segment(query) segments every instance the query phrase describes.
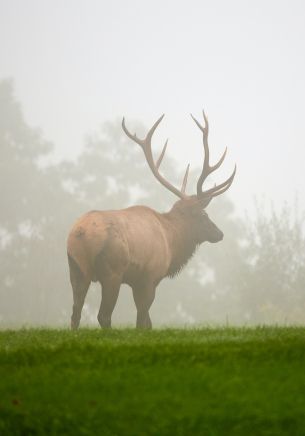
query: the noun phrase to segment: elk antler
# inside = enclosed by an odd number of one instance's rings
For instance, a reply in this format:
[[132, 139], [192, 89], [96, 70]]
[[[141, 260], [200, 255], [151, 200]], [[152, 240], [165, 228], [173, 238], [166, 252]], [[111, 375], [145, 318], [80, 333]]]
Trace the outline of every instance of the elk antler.
[[151, 128], [147, 134], [145, 139], [138, 138], [136, 134], [131, 134], [126, 127], [125, 122], [125, 118], [123, 118], [122, 123], [122, 127], [127, 136], [139, 145], [143, 149], [146, 160], [153, 174], [159, 182], [169, 190], [180, 198], [183, 199], [188, 197], [185, 193], [186, 186], [189, 169], [189, 164], [184, 177], [182, 186], [181, 191], [168, 182], [159, 172], [159, 168], [164, 157], [167, 146], [168, 140], [166, 141], [162, 151], [156, 163], [154, 161], [152, 153], [151, 144], [152, 137], [156, 129], [161, 122], [164, 116], [164, 113], [154, 124]]
[[191, 115], [192, 118], [195, 122], [203, 134], [204, 159], [202, 171], [197, 183], [197, 197], [204, 200], [205, 198], [205, 205], [206, 207], [212, 198], [221, 194], [227, 190], [231, 185], [233, 181], [236, 171], [236, 164], [232, 174], [227, 180], [219, 185], [216, 185], [206, 191], [202, 191], [202, 187], [204, 182], [209, 175], [221, 166], [226, 156], [227, 148], [225, 150], [223, 154], [219, 160], [216, 164], [211, 166], [209, 162], [209, 148], [208, 141], [209, 125], [208, 120], [204, 111], [203, 110], [203, 115], [205, 126], [203, 126]]
[[[225, 149], [224, 153], [216, 164], [211, 166], [209, 162], [209, 149], [208, 140], [209, 126], [207, 118], [203, 110], [203, 117], [206, 125], [202, 126], [191, 114], [191, 116], [203, 134], [204, 158], [202, 171], [197, 183], [197, 196], [202, 202], [204, 208], [208, 205], [212, 198], [221, 194], [227, 190], [231, 185], [235, 176], [236, 170], [236, 164], [233, 172], [229, 178], [222, 183], [211, 188], [205, 191], [202, 190], [203, 183], [209, 175], [221, 166], [225, 158], [227, 149]], [[148, 164], [153, 174], [159, 182], [169, 190], [180, 198], [185, 199], [189, 197], [185, 193], [188, 175], [190, 166], [188, 165], [185, 173], [181, 189], [181, 191], [168, 182], [159, 172], [159, 168], [164, 157], [167, 148], [168, 140], [165, 143], [162, 151], [155, 164], [152, 153], [151, 144], [152, 137], [156, 129], [161, 122], [164, 116], [164, 113], [154, 124], [148, 132], [145, 139], [138, 138], [136, 134], [131, 134], [126, 127], [124, 117], [122, 121], [122, 127], [127, 136], [139, 145], [140, 145], [144, 152]]]

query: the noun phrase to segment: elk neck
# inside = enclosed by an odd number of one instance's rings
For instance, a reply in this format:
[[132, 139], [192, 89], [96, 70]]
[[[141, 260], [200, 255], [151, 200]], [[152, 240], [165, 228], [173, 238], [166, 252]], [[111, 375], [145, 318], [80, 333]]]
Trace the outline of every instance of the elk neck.
[[188, 216], [173, 207], [169, 212], [161, 214], [162, 218], [162, 222], [165, 228], [171, 255], [171, 260], [167, 275], [167, 276], [172, 277], [178, 274], [187, 263], [196, 251], [196, 249], [200, 243], [196, 237], [196, 233]]

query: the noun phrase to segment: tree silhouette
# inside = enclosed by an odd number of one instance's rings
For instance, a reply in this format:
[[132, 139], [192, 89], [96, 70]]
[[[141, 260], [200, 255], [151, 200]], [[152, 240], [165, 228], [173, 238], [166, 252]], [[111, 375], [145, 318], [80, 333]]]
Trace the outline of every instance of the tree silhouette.
[[283, 323], [303, 323], [305, 319], [305, 241], [303, 227], [303, 218], [298, 211], [297, 207], [293, 207], [286, 203], [279, 212], [271, 208], [269, 213], [262, 204], [257, 206], [256, 218], [247, 224], [246, 244], [243, 249], [244, 261], [242, 269], [243, 273], [243, 283], [236, 281], [239, 285], [237, 293], [239, 306], [244, 312], [250, 322], [268, 323], [272, 322]]
[[60, 311], [58, 305], [59, 301], [55, 298], [62, 284], [57, 279], [61, 274], [62, 265], [58, 263], [55, 268], [54, 261], [59, 251], [63, 249], [61, 245], [64, 239], [56, 240], [59, 234], [63, 233], [65, 220], [69, 219], [68, 211], [73, 204], [73, 200], [62, 188], [57, 168], [39, 169], [38, 163], [41, 158], [47, 156], [52, 150], [52, 145], [43, 139], [39, 131], [28, 127], [24, 120], [20, 106], [16, 101], [13, 92], [12, 81], [6, 80], [0, 83], [0, 148], [1, 152], [0, 171], [1, 208], [0, 225], [1, 246], [0, 255], [1, 282], [0, 303], [0, 316], [2, 321], [6, 323], [14, 322], [18, 323], [27, 321], [46, 322], [52, 319], [52, 313]]

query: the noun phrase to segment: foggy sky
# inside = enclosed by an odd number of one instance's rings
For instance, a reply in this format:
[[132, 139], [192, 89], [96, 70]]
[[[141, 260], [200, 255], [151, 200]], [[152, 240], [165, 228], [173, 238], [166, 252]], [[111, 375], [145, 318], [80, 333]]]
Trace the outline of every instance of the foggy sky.
[[201, 135], [189, 115], [190, 111], [199, 118], [204, 107], [210, 120], [210, 145], [213, 150], [211, 159], [217, 159], [225, 146], [229, 148], [227, 161], [217, 177], [218, 182], [231, 172], [235, 161], [238, 166], [238, 174], [229, 194], [241, 211], [251, 206], [253, 195], [264, 195], [279, 204], [285, 200], [292, 200], [297, 192], [301, 205], [305, 207], [303, 195], [305, 188], [304, 165], [305, 147], [305, 4], [302, 0], [282, 1], [160, 1], [42, 0], [0, 0], [0, 79], [11, 77], [15, 80], [16, 94], [22, 103], [26, 120], [30, 125], [41, 127], [45, 138], [55, 143], [57, 158], [74, 158], [81, 149], [86, 134], [97, 129], [105, 120], [119, 121], [124, 114], [127, 120], [139, 120], [149, 127], [163, 113], [167, 113], [154, 142], [155, 149], [160, 149], [165, 139], [170, 138], [168, 154], [177, 158], [182, 176], [184, 166], [189, 162], [193, 168], [200, 164], [202, 156]]

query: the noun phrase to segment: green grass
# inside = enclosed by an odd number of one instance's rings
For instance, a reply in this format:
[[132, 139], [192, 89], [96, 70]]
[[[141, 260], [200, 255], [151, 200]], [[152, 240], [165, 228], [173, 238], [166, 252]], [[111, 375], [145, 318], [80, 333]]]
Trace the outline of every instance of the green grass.
[[212, 435], [305, 435], [305, 328], [281, 328], [263, 327], [254, 329], [234, 328], [138, 331], [129, 329], [103, 331], [87, 329], [71, 332], [67, 330], [38, 329], [10, 330], [0, 331], [0, 435], [39, 435], [43, 434], [60, 435]]

